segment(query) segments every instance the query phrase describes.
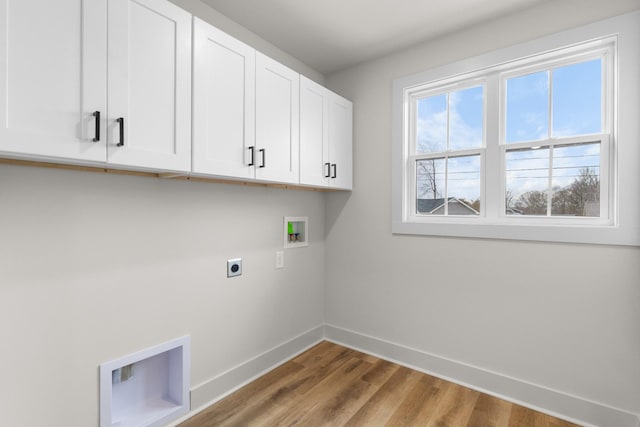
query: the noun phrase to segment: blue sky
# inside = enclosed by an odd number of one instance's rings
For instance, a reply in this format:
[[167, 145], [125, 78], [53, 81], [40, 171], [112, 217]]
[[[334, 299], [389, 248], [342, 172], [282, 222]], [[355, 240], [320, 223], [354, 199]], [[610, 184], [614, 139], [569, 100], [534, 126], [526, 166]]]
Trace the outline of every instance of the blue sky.
[[[507, 83], [506, 139], [507, 143], [545, 139], [551, 136], [559, 137], [595, 133], [601, 132], [601, 59], [590, 61], [558, 68], [553, 70], [530, 74], [509, 79]], [[550, 109], [552, 110], [552, 124], [549, 123]]]

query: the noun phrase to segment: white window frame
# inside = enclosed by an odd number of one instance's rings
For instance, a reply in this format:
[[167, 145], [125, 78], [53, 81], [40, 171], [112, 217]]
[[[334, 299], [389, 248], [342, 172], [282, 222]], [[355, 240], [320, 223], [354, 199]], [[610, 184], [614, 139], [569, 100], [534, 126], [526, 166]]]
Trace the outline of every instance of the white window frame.
[[[445, 236], [628, 245], [640, 246], [640, 175], [637, 164], [640, 157], [640, 134], [637, 115], [640, 105], [637, 95], [632, 89], [639, 87], [640, 68], [638, 59], [640, 48], [639, 11], [592, 24], [413, 75], [395, 80], [393, 85], [392, 210], [392, 232], [398, 234], [416, 234]], [[439, 216], [417, 215], [415, 207], [415, 156], [408, 128], [412, 118], [412, 95], [430, 90], [445, 92], [447, 86], [477, 84], [478, 78], [485, 83], [484, 145], [481, 156], [481, 215]], [[588, 60], [596, 55], [605, 55], [607, 64], [602, 77], [614, 89], [603, 94], [602, 105], [605, 121], [602, 125], [602, 133], [531, 142], [505, 143], [504, 103], [504, 87], [507, 78]], [[508, 149], [600, 141], [601, 159], [600, 169], [601, 201], [601, 217], [511, 216], [505, 214], [505, 154]], [[621, 83], [625, 88], [621, 93], [617, 89]], [[487, 188], [500, 190], [486, 192]]]
[[[486, 147], [486, 136], [485, 127], [486, 118], [483, 113], [483, 128], [482, 143], [480, 147], [474, 148], [423, 153], [416, 153], [416, 144], [417, 138], [415, 134], [417, 126], [414, 121], [417, 116], [416, 111], [418, 99], [467, 89], [479, 86], [483, 87], [483, 94], [486, 94], [486, 79], [471, 78], [450, 84], [432, 86], [428, 85], [420, 90], [412, 90], [408, 95], [409, 99], [408, 104], [410, 110], [408, 116], [408, 127], [407, 131], [411, 133], [409, 140], [408, 167], [408, 173], [415, 178], [417, 172], [416, 167], [417, 161], [442, 158], [446, 160], [450, 158], [479, 155], [481, 171], [484, 170], [484, 163]], [[416, 197], [408, 197], [409, 210], [412, 220], [419, 221], [423, 216], [417, 215]], [[417, 194], [417, 179], [410, 179], [408, 191], [413, 195]], [[448, 207], [446, 187], [448, 178], [445, 182], [445, 217], [451, 218], [457, 215], [448, 215]], [[484, 190], [483, 181], [481, 173], [480, 194], [480, 199], [483, 200]], [[486, 111], [486, 96], [483, 96], [483, 112]], [[447, 123], [447, 139], [449, 142], [449, 117]], [[483, 216], [484, 202], [481, 206], [480, 216]], [[458, 216], [473, 218], [476, 216]], [[445, 178], [449, 176], [445, 170]]]
[[[616, 167], [611, 162], [612, 141], [615, 130], [613, 119], [615, 111], [614, 107], [615, 87], [614, 73], [616, 37], [606, 37], [597, 40], [566, 48], [545, 55], [533, 62], [529, 59], [516, 62], [516, 66], [499, 74], [500, 82], [500, 107], [499, 111], [500, 127], [499, 149], [500, 153], [500, 195], [506, 194], [506, 152], [510, 150], [539, 147], [540, 148], [573, 145], [598, 141], [600, 145], [600, 213], [598, 217], [575, 217], [567, 218], [552, 216], [512, 216], [506, 215], [505, 197], [500, 198], [499, 219], [515, 223], [547, 225], [614, 225], [615, 197], [609, 197], [613, 194], [610, 183]], [[547, 139], [506, 143], [506, 86], [508, 79], [542, 71], [554, 69], [594, 59], [602, 59], [602, 68], [601, 133], [555, 138], [551, 136]], [[551, 134], [553, 130], [551, 100], [549, 100], [548, 132]], [[552, 193], [548, 193], [548, 209], [551, 208]], [[526, 64], [519, 67], [518, 62]], [[553, 161], [552, 154], [549, 161]]]

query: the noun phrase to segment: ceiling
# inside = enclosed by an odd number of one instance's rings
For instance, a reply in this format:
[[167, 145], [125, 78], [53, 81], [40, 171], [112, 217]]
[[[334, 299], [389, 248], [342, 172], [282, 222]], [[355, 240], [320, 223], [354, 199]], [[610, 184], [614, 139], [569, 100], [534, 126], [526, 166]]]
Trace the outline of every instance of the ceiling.
[[201, 0], [221, 13], [323, 74], [328, 74], [424, 41], [436, 38], [463, 28], [526, 8], [550, 0]]

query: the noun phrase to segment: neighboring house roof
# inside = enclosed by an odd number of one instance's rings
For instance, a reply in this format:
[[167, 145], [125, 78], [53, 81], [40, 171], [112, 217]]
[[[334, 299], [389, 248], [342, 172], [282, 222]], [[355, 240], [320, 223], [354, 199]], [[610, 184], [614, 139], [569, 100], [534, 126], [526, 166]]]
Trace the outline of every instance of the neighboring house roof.
[[[445, 198], [439, 198], [437, 199], [417, 199], [417, 212], [425, 214], [444, 214], [444, 208]], [[462, 201], [454, 197], [448, 197], [449, 210], [449, 214], [458, 215], [478, 215], [480, 213]]]

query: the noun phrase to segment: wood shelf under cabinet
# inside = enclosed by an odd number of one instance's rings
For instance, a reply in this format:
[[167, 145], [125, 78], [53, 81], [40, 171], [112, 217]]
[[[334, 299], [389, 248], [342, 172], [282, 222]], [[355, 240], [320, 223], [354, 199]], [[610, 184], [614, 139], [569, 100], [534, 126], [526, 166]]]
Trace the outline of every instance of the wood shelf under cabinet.
[[114, 174], [166, 179], [236, 185], [297, 190], [320, 192], [331, 192], [342, 191], [338, 189], [314, 187], [301, 185], [273, 183], [239, 179], [231, 179], [220, 177], [208, 177], [171, 172], [151, 172], [131, 170], [109, 168], [94, 166], [85, 166], [34, 160], [25, 160], [9, 158], [0, 158], [0, 164], [56, 169], [86, 172]]

